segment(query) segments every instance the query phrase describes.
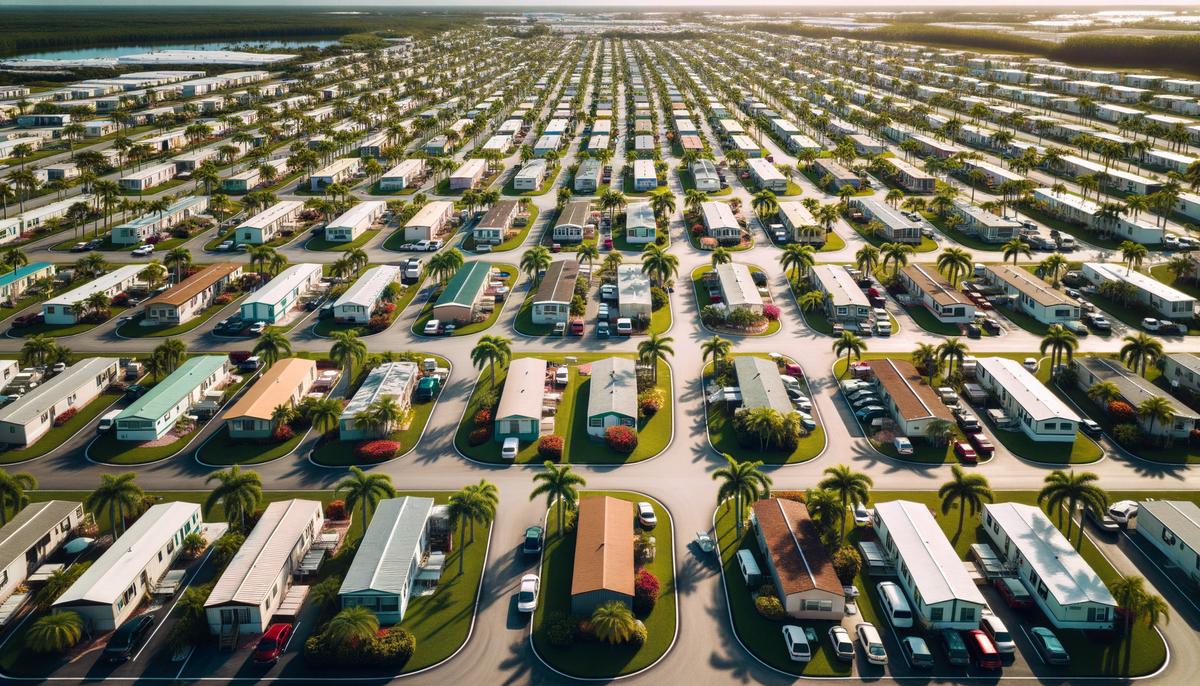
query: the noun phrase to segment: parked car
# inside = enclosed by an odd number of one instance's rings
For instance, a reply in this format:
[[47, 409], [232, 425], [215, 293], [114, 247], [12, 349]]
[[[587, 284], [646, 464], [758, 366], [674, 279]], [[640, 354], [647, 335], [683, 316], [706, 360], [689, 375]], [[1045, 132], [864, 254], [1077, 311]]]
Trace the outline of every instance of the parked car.
[[1050, 628], [1040, 627], [1031, 627], [1029, 632], [1031, 641], [1041, 657], [1048, 665], [1068, 665], [1070, 661], [1070, 656], [1063, 645]]
[[527, 528], [525, 532], [522, 544], [522, 552], [529, 555], [535, 555], [541, 552], [543, 543], [544, 534], [544, 530], [541, 526], [535, 525]]
[[553, 334], [556, 336], [561, 336], [565, 335], [566, 331], [566, 322], [558, 322], [554, 324]]
[[556, 370], [554, 379], [555, 385], [562, 386], [568, 385], [569, 381], [569, 367], [564, 365], [557, 368]]
[[263, 333], [266, 327], [266, 323], [261, 321], [252, 323], [247, 331], [252, 335], [258, 335]]
[[974, 464], [978, 462], [978, 456], [973, 447], [964, 441], [955, 441], [953, 445], [953, 452], [958, 457], [961, 462]]
[[584, 333], [584, 324], [583, 320], [578, 319], [570, 321], [569, 330], [572, 336], [582, 336]]
[[870, 405], [858, 410], [855, 413], [856, 418], [861, 422], [865, 422], [886, 415], [886, 410], [882, 406], [876, 405]]
[[1096, 512], [1089, 508], [1084, 508], [1084, 516], [1094, 524], [1099, 529], [1106, 532], [1114, 533], [1120, 530], [1121, 526], [1106, 510], [1098, 512]]
[[933, 667], [934, 663], [933, 655], [924, 639], [916, 636], [905, 636], [901, 641], [901, 645], [907, 657], [910, 664], [915, 668], [928, 669]]
[[600, 287], [600, 298], [606, 300], [615, 300], [617, 297], [617, 288], [615, 284], [605, 284]]
[[849, 662], [854, 660], [854, 644], [848, 632], [841, 625], [834, 625], [828, 630], [828, 635], [834, 656], [839, 660]]
[[1020, 580], [1010, 577], [1001, 577], [992, 582], [1009, 607], [1015, 609], [1024, 609], [1033, 607], [1034, 603], [1032, 596]]
[[151, 614], [143, 614], [129, 619], [115, 630], [109, 639], [103, 651], [103, 658], [109, 662], [125, 662], [132, 658], [133, 654], [141, 647], [155, 624], [155, 617]]
[[610, 324], [606, 321], [601, 321], [597, 323], [595, 331], [597, 337], [602, 338], [608, 338], [611, 334]]
[[253, 658], [254, 662], [261, 664], [274, 664], [278, 661], [289, 641], [293, 630], [293, 625], [289, 623], [271, 623], [258, 642], [254, 651]]
[[502, 443], [501, 454], [502, 459], [511, 460], [515, 460], [519, 451], [519, 439], [515, 437], [506, 437]]
[[605, 303], [601, 303], [598, 307], [598, 319], [602, 321], [608, 321], [610, 314], [610, 310], [609, 305]]
[[982, 669], [993, 670], [1001, 670], [1003, 665], [1000, 655], [991, 639], [982, 630], [974, 629], [966, 632], [964, 638], [968, 649], [976, 666]]
[[953, 629], [942, 629], [938, 634], [943, 651], [947, 657], [947, 661], [952, 665], [961, 666], [965, 666], [970, 664], [971, 658], [966, 642], [958, 631]]
[[637, 503], [637, 516], [638, 524], [644, 529], [650, 530], [655, 528], [657, 524], [657, 518], [653, 506], [648, 502], [642, 501]]
[[981, 432], [982, 428], [977, 417], [968, 411], [964, 410], [956, 413], [956, 422], [961, 429], [969, 436]]
[[1139, 507], [1135, 501], [1129, 500], [1122, 500], [1110, 505], [1108, 512], [1111, 517], [1122, 526], [1128, 526], [1130, 519], [1137, 515]]
[[526, 613], [532, 613], [536, 608], [539, 592], [540, 580], [537, 574], [527, 574], [522, 577], [517, 597], [517, 608], [519, 612]]
[[1011, 634], [1001, 619], [986, 609], [980, 620], [980, 628], [984, 631], [1000, 653], [1007, 654], [1015, 653], [1016, 647]]
[[631, 318], [618, 318], [616, 325], [616, 331], [617, 335], [626, 336], [632, 335], [633, 331], [632, 320]]
[[855, 629], [858, 639], [861, 643], [868, 661], [874, 664], [886, 665], [888, 661], [886, 650], [879, 632], [873, 624], [866, 622], [860, 622]]
[[97, 425], [97, 431], [101, 433], [111, 431], [115, 424], [116, 417], [120, 414], [121, 410], [111, 410], [103, 415], [100, 419]]
[[1071, 320], [1063, 323], [1064, 328], [1080, 337], [1084, 337], [1088, 335], [1090, 331], [1084, 323], [1080, 321]]
[[991, 457], [994, 453], [994, 446], [986, 436], [981, 432], [967, 434], [968, 440], [978, 455], [986, 459]]
[[786, 625], [782, 627], [782, 634], [790, 659], [797, 662], [807, 662], [811, 660], [812, 652], [803, 628], [795, 625]]
[[912, 442], [907, 437], [897, 436], [893, 440], [893, 445], [899, 455], [904, 456], [910, 456], [914, 454], [914, 448]]
[[1039, 367], [1039, 363], [1037, 359], [1032, 357], [1025, 357], [1023, 363], [1023, 367], [1032, 373], [1036, 373]]
[[1080, 422], [1080, 427], [1083, 433], [1086, 435], [1094, 437], [1100, 436], [1103, 432], [1102, 427], [1096, 422], [1090, 419], [1082, 419]]

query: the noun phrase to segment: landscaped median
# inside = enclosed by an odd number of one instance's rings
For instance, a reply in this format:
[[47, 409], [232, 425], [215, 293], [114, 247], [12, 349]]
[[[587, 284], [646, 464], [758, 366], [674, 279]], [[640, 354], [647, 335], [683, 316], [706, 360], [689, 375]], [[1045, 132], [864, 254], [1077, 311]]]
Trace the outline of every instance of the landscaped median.
[[[779, 307], [767, 298], [758, 295], [763, 302], [760, 313], [749, 307], [735, 306], [728, 313], [722, 313], [716, 306], [718, 301], [724, 304], [727, 296], [720, 288], [718, 278], [712, 266], [699, 266], [690, 274], [694, 298], [703, 326], [713, 333], [742, 336], [767, 336], [778, 332], [781, 326], [779, 319], [781, 312]], [[765, 288], [767, 283], [767, 274], [760, 267], [733, 263], [734, 267], [746, 266], [757, 290]]]
[[[394, 307], [390, 314], [391, 320], [384, 329], [372, 333], [369, 324], [337, 322], [332, 316], [317, 321], [311, 328], [312, 334], [324, 338], [330, 338], [335, 332], [356, 331], [359, 337], [366, 337], [381, 333], [391, 327], [420, 291], [425, 278], [425, 272], [423, 269], [420, 276], [415, 282], [407, 284], [396, 283], [400, 289], [393, 303]], [[347, 289], [343, 288], [340, 292], [331, 293], [329, 300], [330, 305], [337, 301], [337, 296]]]
[[495, 385], [491, 380], [491, 371], [486, 367], [480, 374], [455, 436], [455, 448], [471, 460], [493, 464], [526, 463], [538, 464], [548, 459], [564, 463], [587, 464], [625, 464], [645, 460], [660, 454], [673, 438], [673, 403], [670, 365], [660, 360], [657, 365], [657, 382], [651, 382], [645, 372], [638, 372], [637, 413], [637, 443], [631, 452], [623, 453], [609, 447], [606, 440], [588, 435], [588, 401], [592, 378], [580, 373], [580, 367], [608, 357], [634, 358], [632, 353], [577, 353], [573, 355], [519, 353], [513, 359], [536, 358], [546, 360], [550, 369], [565, 365], [569, 368], [567, 386], [553, 386], [553, 393], [562, 394], [554, 409], [554, 436], [559, 439], [523, 440], [515, 461], [501, 458], [501, 442], [495, 438], [496, 411], [503, 395], [508, 369], [498, 364], [495, 370]]
[[[493, 325], [498, 318], [512, 292], [512, 288], [518, 274], [518, 269], [513, 265], [501, 263], [490, 263], [492, 277], [499, 280], [507, 290], [503, 300], [495, 302], [491, 311], [483, 319], [457, 326], [451, 336], [461, 336], [479, 333], [485, 331]], [[428, 299], [416, 318], [411, 329], [415, 335], [423, 336], [426, 323], [435, 318], [434, 312], [435, 307], [447, 288], [455, 288], [457, 294], [453, 302], [459, 302], [474, 312], [475, 294], [456, 287], [464, 284], [456, 283], [456, 279], [452, 277], [447, 284], [435, 286]], [[485, 291], [491, 287], [485, 282], [482, 287]], [[469, 263], [460, 268], [460, 271], [469, 267]]]
[[[609, 492], [588, 491], [580, 493], [580, 500], [605, 496], [630, 503], [629, 511], [636, 514], [636, 503], [648, 502], [655, 512], [658, 524], [651, 530], [640, 529], [631, 516], [626, 533], [615, 532], [635, 539], [633, 558], [627, 562], [634, 569], [635, 594], [632, 600], [632, 616], [645, 628], [644, 641], [609, 643], [597, 636], [592, 613], [572, 613], [572, 589], [578, 530], [575, 512], [565, 513], [566, 528], [561, 532], [558, 526], [558, 506], [552, 507], [547, 513], [545, 543], [540, 566], [541, 585], [539, 601], [532, 621], [531, 642], [537, 656], [554, 670], [572, 677], [587, 679], [609, 679], [630, 675], [653, 666], [673, 647], [678, 627], [672, 518], [662, 504], [642, 494], [627, 491]], [[624, 565], [626, 561], [613, 559], [605, 564]], [[653, 558], [642, 552], [652, 547]], [[585, 575], [591, 575], [591, 570], [578, 570]]]
[[[790, 358], [774, 358], [764, 353], [731, 356], [721, 362], [721, 374], [714, 377], [714, 363], [709, 363], [704, 367], [702, 385], [705, 395], [706, 426], [710, 445], [716, 452], [730, 455], [737, 460], [760, 460], [768, 464], [794, 464], [808, 461], [818, 456], [825, 450], [827, 439], [823, 424], [814, 410], [810, 415], [817, 426], [809, 429], [801, 425], [794, 435], [781, 443], [778, 436], [786, 433], [777, 432], [776, 438], [759, 440], [737, 417], [737, 412], [723, 400], [710, 397], [710, 392], [727, 387], [738, 386], [738, 377], [734, 371], [735, 359], [739, 357], [755, 357], [780, 366], [795, 364]], [[812, 394], [806, 376], [798, 381], [811, 402]], [[788, 427], [780, 416], [781, 427]]]

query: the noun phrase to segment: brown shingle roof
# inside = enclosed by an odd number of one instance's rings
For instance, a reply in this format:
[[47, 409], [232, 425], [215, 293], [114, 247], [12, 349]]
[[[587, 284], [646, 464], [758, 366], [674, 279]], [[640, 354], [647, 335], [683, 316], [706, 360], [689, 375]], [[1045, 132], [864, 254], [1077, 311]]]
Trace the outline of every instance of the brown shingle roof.
[[244, 265], [233, 263], [218, 263], [210, 266], [189, 277], [170, 289], [146, 302], [145, 305], [158, 304], [165, 304], [177, 306], [183, 305], [196, 295], [218, 281], [241, 269]]
[[953, 422], [953, 417], [948, 408], [934, 390], [926, 382], [910, 362], [886, 358], [873, 360], [868, 362], [884, 391], [896, 406], [903, 419], [913, 420], [931, 417]]
[[789, 595], [817, 589], [840, 595], [844, 590], [834, 568], [829, 553], [821, 542], [817, 529], [804, 504], [790, 500], [773, 498], [757, 501], [753, 507], [755, 518], [780, 584], [780, 592]]
[[599, 590], [605, 590], [632, 596], [634, 591], [634, 537], [633, 530], [634, 512], [633, 503], [608, 496], [591, 496], [580, 499], [578, 507], [578, 520], [571, 592], [572, 596]]
[[560, 260], [553, 261], [539, 285], [534, 297], [534, 302], [564, 302], [568, 303], [573, 299], [575, 285], [579, 274], [578, 262], [573, 257]]
[[927, 269], [924, 265], [910, 264], [902, 269], [901, 273], [918, 288], [925, 293], [935, 302], [944, 307], [958, 305], [971, 305], [970, 301], [964, 294], [957, 290], [935, 269]]

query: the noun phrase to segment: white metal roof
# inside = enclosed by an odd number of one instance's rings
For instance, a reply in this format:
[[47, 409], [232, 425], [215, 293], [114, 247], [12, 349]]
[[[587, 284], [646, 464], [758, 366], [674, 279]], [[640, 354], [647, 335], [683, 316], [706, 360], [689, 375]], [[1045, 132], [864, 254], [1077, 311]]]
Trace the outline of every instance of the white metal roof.
[[649, 228], [653, 229], [657, 226], [653, 210], [649, 202], [630, 202], [626, 209], [626, 228]]
[[199, 521], [200, 507], [197, 503], [171, 502], [154, 505], [132, 524], [79, 578], [53, 605], [58, 606], [84, 603], [91, 604], [112, 605], [136, 579], [163, 547], [183, 529], [194, 516]]
[[361, 305], [370, 308], [375, 304], [386, 287], [391, 283], [397, 280], [400, 274], [400, 267], [391, 265], [382, 265], [370, 268], [349, 288], [340, 296], [334, 304], [334, 308], [349, 304]]
[[115, 287], [124, 287], [135, 280], [140, 272], [145, 268], [145, 264], [133, 264], [120, 267], [66, 293], [61, 294], [44, 302], [43, 306], [56, 305], [68, 307], [85, 300], [93, 294], [106, 291]]
[[753, 174], [763, 181], [784, 181], [783, 174], [770, 162], [764, 158], [752, 158], [746, 161]]
[[774, 409], [785, 416], [794, 410], [774, 361], [751, 355], [741, 355], [734, 358], [734, 368], [744, 407], [749, 408], [766, 407]]
[[449, 201], [433, 201], [423, 206], [405, 225], [406, 228], [425, 227], [432, 226], [436, 224], [452, 210], [453, 204]]
[[1001, 357], [982, 357], [977, 360], [979, 368], [983, 370], [1017, 402], [1029, 415], [1033, 421], [1041, 421], [1053, 419], [1064, 419], [1077, 423], [1081, 420], [1076, 413], [1054, 394], [1031, 373], [1015, 360]]
[[643, 270], [640, 264], [623, 264], [618, 266], [617, 274], [618, 294], [618, 301], [622, 304], [644, 304], [648, 306], [652, 303], [650, 280]]
[[339, 595], [368, 591], [374, 591], [401, 595], [408, 587], [408, 575], [413, 563], [413, 557], [435, 502], [433, 498], [408, 496], [383, 500], [378, 505], [339, 590]]
[[416, 363], [408, 361], [402, 361], [382, 364], [372, 369], [342, 413], [341, 420], [352, 420], [357, 413], [368, 408], [376, 400], [382, 397], [397, 397], [408, 390], [418, 372]]
[[1060, 606], [1089, 602], [1116, 606], [1115, 601], [1105, 584], [1039, 507], [1015, 503], [984, 504], [985, 515], [990, 514], [1001, 530], [1005, 532], [1022, 557], [1030, 564]]
[[[274, 584], [297, 546], [311, 526], [322, 517], [321, 503], [313, 500], [292, 499], [270, 503], [214, 586], [204, 607], [234, 604], [259, 606], [269, 598]], [[314, 538], [317, 531], [308, 531]]]
[[960, 558], [925, 504], [900, 500], [875, 504], [875, 516], [882, 522], [895, 546], [897, 555], [909, 569], [912, 580], [926, 604], [931, 605], [957, 599], [962, 602], [985, 605], [984, 597], [967, 574]]
[[545, 391], [545, 378], [547, 363], [544, 359], [530, 357], [514, 358], [510, 364], [496, 414], [497, 420], [513, 417], [520, 417], [540, 419]]
[[387, 204], [383, 201], [364, 201], [357, 204], [330, 222], [326, 228], [336, 227], [341, 228], [355, 228], [361, 226], [368, 226], [376, 220], [382, 214]]
[[54, 404], [67, 398], [88, 384], [93, 384], [96, 377], [111, 367], [115, 375], [119, 360], [115, 358], [105, 358], [95, 357], [81, 360], [70, 366], [64, 371], [34, 388], [10, 404], [0, 409], [0, 422], [25, 425], [39, 416]]
[[650, 179], [657, 178], [652, 160], [639, 159], [634, 161], [633, 168], [634, 179]]
[[593, 363], [588, 396], [587, 416], [592, 417], [609, 413], [622, 415], [636, 420], [638, 415], [637, 404], [637, 388], [635, 362], [631, 359], [623, 357], [612, 357], [599, 359]]
[[735, 216], [727, 203], [715, 201], [702, 202], [701, 208], [705, 225], [710, 230], [721, 228], [737, 229], [740, 228]]
[[285, 200], [276, 203], [270, 207], [243, 222], [238, 228], [264, 228], [273, 224], [282, 218], [301, 208], [304, 204], [300, 201], [289, 200]]
[[726, 305], [731, 308], [761, 305], [763, 300], [757, 286], [754, 284], [752, 274], [746, 265], [738, 263], [725, 263], [717, 265], [716, 270], [722, 292], [726, 301]]
[[1084, 276], [1089, 276], [1093, 274], [1104, 282], [1115, 281], [1122, 281], [1130, 283], [1137, 289], [1163, 301], [1175, 303], [1180, 302], [1194, 301], [1194, 298], [1168, 285], [1141, 272], [1127, 269], [1122, 265], [1094, 262], [1088, 262], [1083, 265]]
[[307, 263], [301, 263], [289, 267], [274, 278], [264, 286], [253, 292], [243, 301], [242, 306], [255, 303], [263, 303], [271, 305], [279, 302], [289, 293], [302, 284], [310, 280], [315, 274], [318, 279], [322, 269], [321, 264]]
[[844, 266], [840, 265], [817, 265], [812, 268], [811, 272], [824, 291], [829, 294], [831, 304], [836, 307], [853, 306], [870, 307], [869, 301], [866, 295], [858, 286]]

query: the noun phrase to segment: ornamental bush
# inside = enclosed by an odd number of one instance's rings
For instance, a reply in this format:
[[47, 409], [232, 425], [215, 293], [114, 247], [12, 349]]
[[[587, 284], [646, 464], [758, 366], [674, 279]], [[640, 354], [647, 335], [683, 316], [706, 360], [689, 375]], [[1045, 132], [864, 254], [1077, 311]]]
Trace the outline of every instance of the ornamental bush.
[[332, 521], [343, 521], [348, 518], [345, 501], [341, 499], [337, 499], [329, 502], [325, 509], [325, 519]]
[[476, 412], [473, 417], [473, 424], [477, 427], [487, 426], [491, 425], [493, 418], [492, 408], [488, 407], [484, 407]]
[[471, 431], [468, 437], [468, 442], [470, 446], [478, 446], [483, 444], [490, 440], [492, 434], [490, 425], [484, 425], [486, 426], [481, 426]]
[[648, 570], [643, 568], [637, 572], [635, 579], [635, 592], [633, 602], [633, 610], [637, 615], [644, 616], [650, 613], [654, 608], [660, 593], [660, 583], [656, 576]]
[[564, 442], [561, 436], [553, 434], [543, 435], [539, 440], [537, 447], [539, 456], [546, 460], [557, 460], [562, 457]]
[[416, 640], [412, 633], [399, 627], [393, 627], [382, 631], [368, 639], [355, 643], [337, 642], [326, 636], [324, 631], [310, 637], [304, 644], [304, 658], [311, 667], [395, 667], [404, 665], [415, 652]]
[[369, 461], [379, 461], [389, 459], [395, 456], [401, 447], [399, 442], [391, 440], [371, 440], [360, 442], [355, 449], [355, 456], [359, 459]]
[[652, 310], [658, 310], [667, 305], [669, 301], [669, 297], [666, 291], [662, 287], [654, 286], [651, 290]]
[[631, 427], [623, 425], [616, 425], [608, 428], [605, 432], [605, 438], [609, 448], [619, 453], [626, 454], [632, 453], [637, 446], [638, 442], [638, 436], [636, 431]]
[[1140, 427], [1133, 423], [1122, 423], [1113, 427], [1112, 435], [1115, 441], [1119, 444], [1126, 447], [1136, 446], [1142, 439]]
[[546, 633], [547, 640], [553, 646], [561, 648], [566, 648], [571, 646], [575, 641], [577, 633], [576, 623], [572, 619], [561, 613], [555, 613], [552, 617], [548, 618]]
[[663, 394], [657, 389], [651, 389], [640, 394], [638, 399], [639, 411], [643, 417], [650, 417], [657, 413], [663, 406]]
[[836, 573], [843, 584], [849, 584], [861, 572], [862, 562], [860, 554], [852, 546], [844, 545], [835, 551], [832, 557], [832, 563]]
[[755, 601], [755, 607], [758, 613], [765, 618], [778, 621], [784, 619], [786, 614], [782, 605], [779, 599], [773, 596], [759, 596]]
[[1136, 416], [1136, 410], [1130, 403], [1120, 400], [1113, 400], [1108, 403], [1107, 410], [1109, 414], [1115, 422], [1131, 422], [1135, 420]]
[[391, 324], [391, 317], [386, 315], [377, 315], [370, 318], [367, 325], [368, 330], [372, 333], [378, 333], [387, 329]]
[[781, 313], [779, 306], [772, 304], [765, 304], [763, 308], [763, 314], [768, 320], [777, 321]]
[[77, 415], [77, 408], [70, 408], [55, 417], [53, 424], [55, 426], [61, 426]]
[[272, 431], [272, 440], [279, 442], [285, 442], [291, 439], [295, 436], [295, 433], [291, 426], [285, 424], [281, 424]]

